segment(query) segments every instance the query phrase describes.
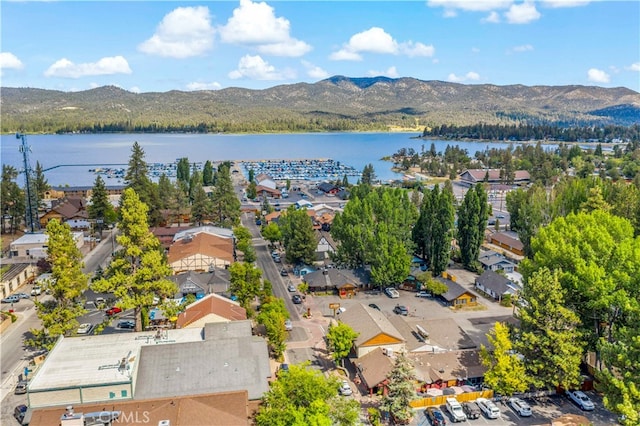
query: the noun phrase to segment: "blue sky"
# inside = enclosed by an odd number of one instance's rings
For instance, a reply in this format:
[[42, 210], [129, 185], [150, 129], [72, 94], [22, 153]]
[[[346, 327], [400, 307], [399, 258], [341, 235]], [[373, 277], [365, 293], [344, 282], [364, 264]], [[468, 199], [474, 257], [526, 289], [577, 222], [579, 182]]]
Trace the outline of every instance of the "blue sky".
[[230, 87], [257, 89], [300, 82], [313, 83], [333, 75], [407, 77], [474, 84], [585, 85], [629, 88], [640, 92], [640, 1], [597, 1], [563, 0], [533, 1], [491, 0], [363, 1], [163, 1], [0, 1], [0, 83], [2, 87], [29, 87], [70, 91], [78, 91], [111, 84], [133, 92], [163, 92], [171, 90], [213, 90]]

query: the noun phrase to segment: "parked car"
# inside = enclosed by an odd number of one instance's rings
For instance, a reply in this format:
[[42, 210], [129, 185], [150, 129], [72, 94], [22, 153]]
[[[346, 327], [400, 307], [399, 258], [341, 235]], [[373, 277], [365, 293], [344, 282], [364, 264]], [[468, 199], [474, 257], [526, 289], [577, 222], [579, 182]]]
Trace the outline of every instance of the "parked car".
[[94, 302], [96, 306], [97, 307], [106, 303], [105, 299], [102, 297], [97, 297]]
[[11, 295], [4, 298], [0, 301], [3, 303], [16, 303], [20, 301], [20, 298], [16, 295]]
[[20, 425], [23, 421], [27, 412], [28, 408], [26, 405], [22, 404], [17, 406], [14, 409], [14, 416]]
[[32, 288], [31, 292], [31, 296], [37, 296], [41, 295], [42, 290], [40, 286], [36, 285]]
[[440, 409], [433, 407], [428, 407], [425, 411], [425, 415], [428, 420], [432, 426], [439, 426], [446, 425], [446, 420], [444, 415]]
[[93, 328], [93, 325], [89, 323], [84, 323], [80, 325], [76, 332], [78, 334], [89, 334]]
[[28, 294], [24, 293], [17, 293], [13, 295], [20, 297], [18, 298], [22, 299], [28, 299], [31, 297]]
[[122, 312], [122, 309], [118, 307], [115, 306], [110, 308], [105, 311], [106, 315], [111, 316], [118, 313]]
[[27, 388], [28, 382], [25, 380], [20, 380], [16, 385], [15, 389], [14, 390], [14, 394], [18, 395], [27, 393]]
[[123, 329], [135, 329], [135, 321], [131, 320], [123, 320], [118, 322], [117, 327]]
[[484, 398], [478, 398], [476, 401], [480, 409], [485, 416], [490, 419], [495, 419], [499, 418], [500, 414], [500, 410], [491, 400]]
[[302, 304], [303, 301], [302, 300], [301, 296], [296, 294], [292, 296], [292, 300], [294, 304]]
[[509, 405], [522, 417], [528, 417], [532, 416], [531, 408], [528, 403], [521, 399], [516, 397], [513, 397], [508, 400]]
[[462, 404], [463, 410], [468, 419], [477, 419], [481, 416], [481, 411], [477, 403], [476, 403], [472, 401], [468, 401], [470, 402], [465, 402]]
[[432, 296], [432, 294], [430, 292], [426, 291], [419, 291], [416, 295], [415, 297], [424, 298], [431, 298]]
[[277, 263], [281, 263], [281, 258], [278, 254], [278, 256], [273, 257], [274, 262]]
[[454, 422], [463, 422], [467, 420], [467, 418], [460, 403], [456, 398], [452, 397], [448, 397], [446, 400], [446, 408]]
[[399, 292], [394, 288], [393, 287], [389, 287], [384, 289], [384, 291], [387, 296], [391, 298], [399, 298], [400, 296]]
[[282, 276], [286, 276], [284, 277], [288, 276], [288, 274], [287, 270], [283, 268], [282, 270], [281, 268], [280, 275]]
[[287, 331], [291, 331], [293, 329], [293, 325], [291, 320], [290, 319], [286, 319], [285, 322], [285, 330]]
[[296, 290], [296, 288], [294, 284], [289, 284], [287, 288], [289, 292], [295, 292]]
[[579, 407], [583, 410], [587, 411], [591, 411], [595, 409], [595, 406], [588, 396], [584, 392], [577, 390], [571, 390], [567, 392], [567, 396]]
[[379, 311], [381, 310], [379, 306], [377, 304], [373, 303], [369, 304], [368, 306]]
[[394, 308], [393, 312], [399, 315], [407, 316], [408, 314], [408, 310], [406, 306], [402, 305], [396, 305]]
[[340, 385], [340, 386], [339, 390], [341, 395], [345, 396], [349, 396], [352, 395], [353, 392], [348, 382], [349, 381], [343, 380]]

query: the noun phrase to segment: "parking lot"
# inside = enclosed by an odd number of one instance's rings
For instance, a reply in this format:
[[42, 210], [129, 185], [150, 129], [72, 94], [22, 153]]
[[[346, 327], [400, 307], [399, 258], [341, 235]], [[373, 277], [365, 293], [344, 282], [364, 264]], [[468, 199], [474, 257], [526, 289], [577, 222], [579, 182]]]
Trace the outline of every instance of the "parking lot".
[[[531, 407], [533, 413], [531, 417], [520, 417], [508, 404], [500, 402], [496, 403], [501, 412], [500, 418], [496, 419], [489, 419], [483, 416], [478, 419], [461, 422], [456, 424], [509, 426], [524, 425], [550, 425], [552, 421], [563, 415], [568, 414], [580, 415], [585, 417], [590, 421], [593, 426], [611, 426], [617, 424], [615, 415], [604, 409], [601, 397], [594, 392], [586, 392], [597, 408], [591, 412], [586, 412], [581, 410], [564, 396], [553, 396], [538, 400], [528, 399], [526, 401]], [[424, 409], [416, 410], [416, 415], [411, 424], [421, 426], [427, 426], [429, 423], [424, 414]], [[440, 409], [444, 414], [448, 423], [453, 423], [453, 421], [443, 405]]]

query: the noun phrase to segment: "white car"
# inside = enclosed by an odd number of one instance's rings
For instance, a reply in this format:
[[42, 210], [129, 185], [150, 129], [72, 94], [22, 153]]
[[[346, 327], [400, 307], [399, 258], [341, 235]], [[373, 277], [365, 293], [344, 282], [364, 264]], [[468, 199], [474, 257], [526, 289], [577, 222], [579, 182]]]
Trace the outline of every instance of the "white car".
[[345, 396], [349, 396], [353, 393], [348, 381], [344, 380], [343, 380], [340, 385], [340, 386], [339, 390], [341, 395]]
[[399, 298], [400, 296], [399, 292], [394, 288], [393, 287], [389, 287], [384, 290], [386, 295], [391, 298]]
[[77, 334], [89, 334], [92, 329], [93, 329], [93, 325], [89, 323], [83, 323], [85, 324], [81, 324], [77, 330]]
[[500, 414], [500, 410], [491, 400], [484, 398], [477, 398], [476, 402], [486, 417], [490, 419], [495, 419], [499, 418]]
[[532, 415], [531, 407], [526, 402], [521, 399], [516, 397], [513, 397], [508, 400], [509, 405], [522, 417], [528, 417]]
[[287, 331], [291, 331], [293, 329], [293, 325], [291, 320], [290, 319], [286, 319], [285, 322], [285, 330]]
[[419, 291], [415, 296], [415, 297], [424, 298], [431, 298], [432, 296], [432, 294], [430, 292], [426, 291], [422, 290], [424, 291]]
[[595, 407], [593, 403], [590, 399], [584, 392], [577, 390], [569, 391], [568, 390], [567, 394], [570, 399], [583, 410], [587, 411], [591, 411], [595, 409]]

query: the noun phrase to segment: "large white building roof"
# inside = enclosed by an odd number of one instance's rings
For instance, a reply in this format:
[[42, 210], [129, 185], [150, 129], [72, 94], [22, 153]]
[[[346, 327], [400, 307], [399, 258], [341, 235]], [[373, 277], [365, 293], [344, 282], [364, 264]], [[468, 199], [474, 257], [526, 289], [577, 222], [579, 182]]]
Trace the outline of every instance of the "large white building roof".
[[33, 391], [77, 387], [88, 384], [95, 385], [130, 382], [139, 357], [140, 348], [144, 346], [166, 345], [174, 343], [203, 341], [203, 330], [199, 328], [167, 330], [161, 332], [161, 339], [154, 331], [75, 337], [61, 337], [35, 375], [30, 381], [29, 390]]

